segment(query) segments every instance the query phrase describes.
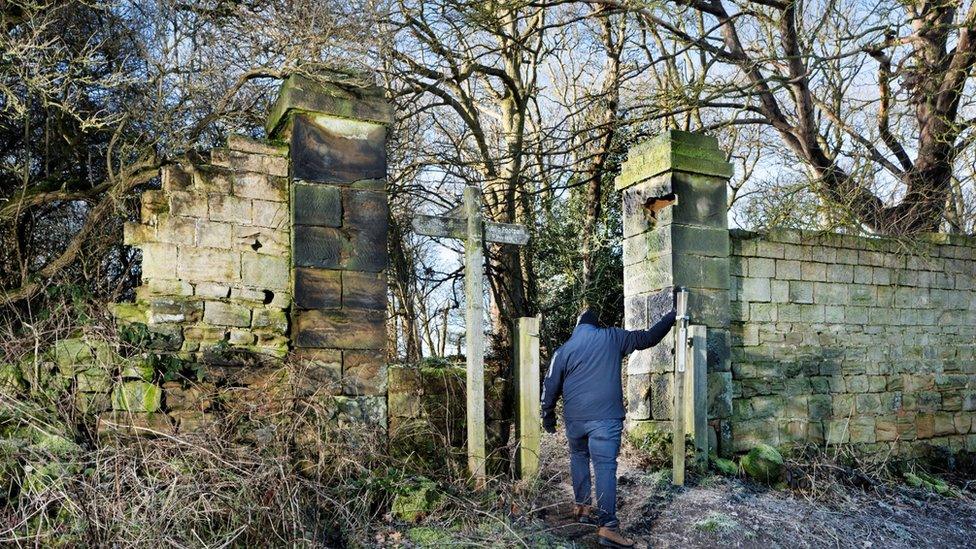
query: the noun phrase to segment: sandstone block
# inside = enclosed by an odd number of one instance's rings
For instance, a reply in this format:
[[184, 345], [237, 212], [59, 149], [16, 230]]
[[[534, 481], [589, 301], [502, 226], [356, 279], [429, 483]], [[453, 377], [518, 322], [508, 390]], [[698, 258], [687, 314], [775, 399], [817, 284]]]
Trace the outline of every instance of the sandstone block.
[[229, 240], [226, 244], [232, 244], [234, 249], [244, 252], [254, 252], [260, 254], [287, 257], [290, 251], [290, 237], [288, 232], [263, 227], [249, 226], [234, 226], [232, 242]]
[[169, 202], [169, 211], [171, 215], [205, 219], [208, 217], [209, 205], [209, 200], [206, 194], [195, 192], [184, 192], [173, 192], [168, 194]]
[[149, 190], [143, 192], [140, 198], [140, 221], [146, 224], [155, 225], [157, 216], [171, 211], [171, 207], [164, 193], [159, 190]]
[[348, 257], [350, 245], [348, 237], [337, 229], [325, 227], [294, 226], [294, 263], [296, 267], [316, 267], [330, 269], [338, 269], [343, 257]]
[[193, 174], [193, 191], [198, 193], [209, 194], [227, 195], [232, 194], [232, 172], [226, 169], [210, 165], [197, 166]]
[[151, 383], [143, 381], [129, 381], [116, 385], [112, 394], [112, 406], [114, 410], [122, 411], [152, 413], [158, 411], [160, 407], [162, 391], [159, 387]]
[[250, 286], [272, 289], [286, 289], [290, 286], [291, 276], [291, 269], [287, 258], [253, 253], [242, 253], [241, 279], [243, 283]]
[[627, 409], [626, 414], [628, 419], [633, 420], [646, 420], [651, 418], [651, 379], [649, 375], [645, 374], [635, 374], [629, 373], [626, 380], [627, 402]]
[[177, 263], [172, 260], [177, 254], [177, 248], [175, 245], [152, 242], [141, 245], [142, 255], [142, 280], [161, 279], [173, 280], [178, 278], [177, 273]]
[[338, 408], [339, 426], [360, 424], [364, 423], [385, 428], [387, 416], [386, 397], [362, 396], [358, 397], [336, 396], [335, 401]]
[[227, 149], [216, 149], [211, 152], [211, 161], [213, 165], [230, 168], [236, 171], [257, 172], [277, 176], [286, 176], [288, 172], [288, 159], [278, 155], [270, 155], [258, 154]]
[[801, 280], [801, 262], [794, 260], [776, 260], [776, 278], [780, 280]]
[[164, 385], [165, 402], [168, 410], [175, 411], [183, 411], [187, 410], [198, 411], [206, 411], [212, 406], [213, 398], [216, 394], [216, 387], [212, 384], [208, 383], [198, 384], [192, 384], [184, 387], [181, 383], [175, 382], [169, 382]]
[[339, 308], [341, 304], [342, 292], [341, 271], [328, 269], [306, 268], [296, 268], [294, 272], [295, 280], [296, 304], [301, 308], [314, 309]]
[[196, 221], [195, 232], [195, 242], [197, 246], [202, 247], [227, 249], [231, 248], [232, 240], [232, 224], [213, 222], [201, 219]]
[[274, 230], [283, 231], [288, 231], [290, 213], [286, 203], [268, 201], [256, 199], [252, 201], [252, 215], [251, 224], [262, 227], [266, 227]]
[[241, 258], [239, 253], [215, 248], [203, 248], [181, 247], [178, 254], [171, 255], [165, 259], [173, 264], [173, 257], [178, 257], [177, 270], [180, 279], [190, 281], [227, 283], [240, 280], [241, 270]]
[[242, 198], [231, 195], [219, 195], [215, 194], [209, 196], [209, 216], [211, 220], [215, 221], [245, 224], [251, 223], [252, 218], [252, 202], [250, 199]]
[[296, 182], [294, 189], [294, 222], [298, 225], [311, 225], [327, 227], [338, 227], [342, 225], [342, 217], [343, 213], [342, 196], [339, 187], [331, 185]]
[[249, 327], [251, 323], [251, 310], [241, 305], [216, 301], [209, 301], [205, 303], [203, 320], [210, 324], [221, 326], [244, 327]]
[[387, 368], [384, 351], [343, 351], [343, 394], [358, 396], [367, 395], [381, 395], [386, 393], [387, 387]]
[[372, 272], [379, 272], [385, 269], [388, 263], [387, 243], [386, 218], [379, 222], [374, 222], [369, 225], [361, 225], [359, 229], [351, 229], [346, 232], [349, 236], [348, 247], [348, 257], [344, 257], [341, 265], [343, 269]]
[[295, 352], [295, 360], [303, 367], [296, 375], [296, 389], [301, 395], [306, 396], [315, 394], [322, 395], [336, 395], [341, 394], [342, 384], [342, 352], [337, 349], [301, 349]]
[[387, 300], [387, 282], [385, 274], [366, 273], [353, 271], [341, 271], [342, 306], [350, 308], [376, 310], [386, 310]]
[[294, 116], [290, 151], [294, 178], [310, 181], [346, 183], [367, 179], [380, 179], [386, 176], [386, 128], [382, 125], [321, 115], [302, 114]]
[[123, 228], [123, 244], [138, 247], [144, 244], [156, 241], [156, 230], [154, 226], [126, 221]]
[[190, 167], [175, 164], [163, 166], [160, 170], [161, 182], [161, 187], [164, 192], [169, 193], [175, 191], [184, 191], [189, 189], [192, 184], [192, 168]]
[[286, 333], [288, 328], [288, 318], [284, 311], [276, 308], [257, 308], [253, 310], [252, 319], [252, 327], [257, 328], [267, 328], [279, 333]]
[[237, 329], [231, 329], [227, 340], [231, 345], [245, 346], [254, 344], [256, 340], [256, 337], [254, 333], [247, 330]]
[[261, 173], [236, 173], [233, 179], [233, 194], [239, 197], [278, 202], [286, 202], [288, 198], [288, 182], [286, 178], [269, 176]]
[[297, 311], [296, 318], [295, 343], [301, 347], [357, 349], [382, 349], [386, 344], [385, 312], [375, 311], [329, 310], [312, 310], [310, 311]]
[[826, 264], [822, 263], [817, 263], [805, 262], [801, 264], [801, 276], [803, 280], [810, 281], [819, 281], [821, 282], [826, 280]]
[[231, 289], [228, 285], [215, 282], [201, 282], [194, 285], [194, 294], [202, 297], [219, 298], [226, 298], [230, 297]]
[[156, 239], [160, 242], [182, 245], [193, 245], [195, 238], [195, 220], [184, 217], [172, 217], [168, 215], [159, 215], [156, 231]]
[[753, 302], [769, 302], [771, 299], [770, 280], [765, 278], [748, 278], [743, 280], [741, 295], [742, 300]]
[[112, 378], [107, 370], [101, 367], [92, 367], [78, 372], [75, 376], [77, 391], [87, 393], [105, 393], [111, 390], [112, 386]]
[[828, 420], [824, 422], [825, 426], [825, 442], [828, 444], [843, 444], [851, 441], [850, 435], [849, 422], [847, 419], [840, 419], [838, 420]]
[[126, 411], [113, 411], [103, 413], [98, 416], [97, 427], [97, 435], [101, 437], [117, 433], [123, 433], [142, 436], [152, 436], [156, 434], [171, 435], [175, 433], [175, 427], [167, 415], [159, 413], [134, 413]]
[[236, 151], [263, 155], [276, 156], [288, 156], [288, 146], [262, 140], [258, 140], [239, 134], [230, 134], [227, 139], [227, 148]]
[[749, 258], [747, 261], [748, 266], [747, 273], [749, 277], [764, 278], [776, 278], [776, 264], [774, 260], [767, 258], [757, 257], [755, 258]]

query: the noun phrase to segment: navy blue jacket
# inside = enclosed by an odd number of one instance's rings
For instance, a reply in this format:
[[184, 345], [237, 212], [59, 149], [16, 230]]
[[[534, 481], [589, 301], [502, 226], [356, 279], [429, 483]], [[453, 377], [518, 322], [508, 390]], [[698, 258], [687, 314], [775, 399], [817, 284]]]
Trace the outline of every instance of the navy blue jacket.
[[562, 394], [564, 401], [564, 417], [567, 421], [576, 420], [625, 419], [623, 400], [621, 374], [621, 359], [634, 351], [650, 348], [662, 340], [675, 322], [675, 311], [668, 313], [649, 330], [630, 331], [614, 327], [601, 327], [593, 314], [587, 311], [581, 317], [569, 340], [556, 350], [545, 378], [542, 393], [542, 413], [544, 418], [554, 415], [557, 398]]

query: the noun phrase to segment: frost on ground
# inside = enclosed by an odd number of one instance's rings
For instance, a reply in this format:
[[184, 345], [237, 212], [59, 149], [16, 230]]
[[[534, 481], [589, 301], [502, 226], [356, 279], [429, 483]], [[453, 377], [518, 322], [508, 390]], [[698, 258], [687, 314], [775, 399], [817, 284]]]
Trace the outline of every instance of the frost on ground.
[[[636, 540], [639, 547], [713, 547], [717, 546], [750, 547], [972, 547], [976, 536], [976, 508], [971, 491], [956, 498], [947, 498], [925, 491], [895, 486], [868, 491], [848, 486], [826, 501], [809, 499], [794, 491], [778, 490], [738, 479], [710, 475], [691, 477], [684, 489], [670, 486], [670, 471], [640, 469], [631, 458], [623, 456], [618, 471], [618, 512], [625, 534]], [[568, 471], [568, 461], [562, 437], [549, 437], [544, 446], [543, 476], [560, 490], [543, 490], [543, 507], [549, 533], [567, 547], [589, 547], [597, 545], [595, 528], [571, 523], [570, 516], [572, 494]]]

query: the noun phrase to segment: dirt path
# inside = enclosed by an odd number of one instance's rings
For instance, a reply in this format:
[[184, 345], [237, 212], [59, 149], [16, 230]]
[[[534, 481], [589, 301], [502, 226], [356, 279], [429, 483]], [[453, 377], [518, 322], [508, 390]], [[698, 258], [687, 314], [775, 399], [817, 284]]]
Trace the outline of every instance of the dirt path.
[[[970, 500], [950, 499], [902, 490], [883, 495], [870, 494], [852, 488], [835, 502], [827, 503], [805, 499], [790, 491], [779, 491], [739, 480], [713, 476], [689, 479], [688, 486], [680, 489], [670, 486], [669, 471], [642, 471], [630, 459], [622, 458], [618, 470], [618, 512], [625, 534], [639, 541], [641, 547], [711, 547], [720, 546], [773, 548], [778, 547], [973, 547], [976, 542], [976, 505]], [[572, 523], [571, 516], [572, 494], [565, 443], [562, 437], [548, 437], [543, 449], [543, 471], [557, 489], [549, 491], [544, 498], [549, 511], [545, 516], [549, 532], [572, 547], [598, 547], [595, 528]]]

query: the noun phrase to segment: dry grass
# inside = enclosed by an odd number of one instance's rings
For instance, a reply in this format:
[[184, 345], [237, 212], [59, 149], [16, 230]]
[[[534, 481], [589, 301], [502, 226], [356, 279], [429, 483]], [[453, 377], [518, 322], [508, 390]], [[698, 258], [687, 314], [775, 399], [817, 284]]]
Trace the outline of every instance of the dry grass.
[[[277, 383], [215, 388], [220, 418], [210, 429], [190, 434], [97, 435], [93, 417], [80, 414], [72, 406], [72, 387], [45, 373], [41, 358], [54, 341], [84, 332], [86, 337], [104, 340], [124, 356], [142, 351], [123, 342], [106, 316], [99, 308], [65, 299], [59, 307], [38, 316], [23, 312], [3, 326], [3, 361], [27, 363], [25, 381], [18, 389], [0, 383], [0, 546], [220, 547], [271, 546], [306, 547], [351, 547], [428, 542], [437, 539], [474, 546], [536, 546], [544, 537], [535, 524], [531, 507], [538, 488], [500, 476], [492, 479], [485, 491], [473, 491], [456, 454], [433, 427], [416, 426], [387, 440], [386, 432], [363, 423], [337, 425], [329, 387], [309, 387], [300, 365], [284, 361], [263, 376]], [[439, 506], [420, 520], [426, 531], [397, 521], [390, 513], [395, 498], [425, 480], [434, 482], [442, 498]], [[417, 440], [426, 441], [422, 448], [415, 450]]]

